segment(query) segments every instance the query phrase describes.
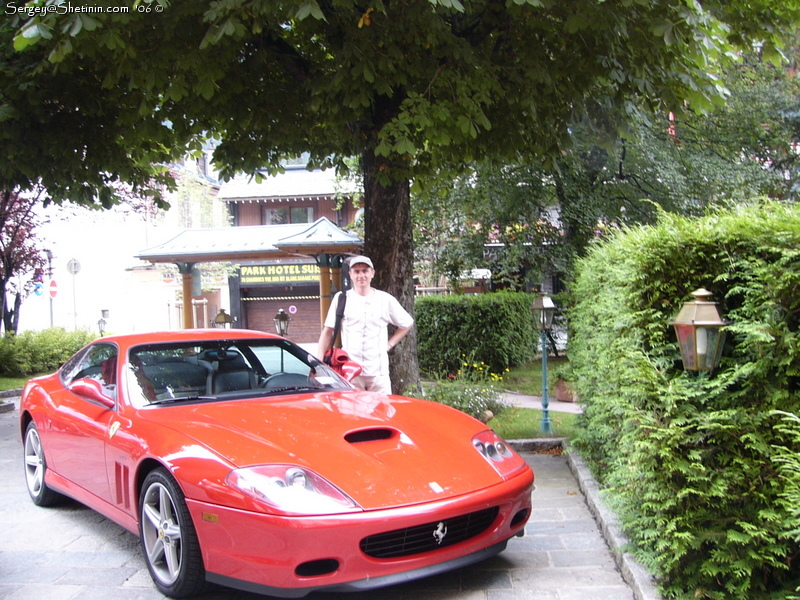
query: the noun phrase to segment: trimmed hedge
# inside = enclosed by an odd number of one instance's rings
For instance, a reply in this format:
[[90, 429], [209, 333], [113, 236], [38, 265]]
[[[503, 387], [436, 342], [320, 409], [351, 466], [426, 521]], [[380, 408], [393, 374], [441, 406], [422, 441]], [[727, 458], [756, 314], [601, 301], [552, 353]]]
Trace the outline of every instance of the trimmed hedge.
[[464, 362], [482, 362], [495, 373], [502, 373], [506, 368], [520, 365], [533, 358], [538, 338], [533, 330], [530, 308], [534, 298], [528, 293], [500, 292], [491, 294], [434, 296], [420, 297], [415, 300], [415, 313], [420, 370], [429, 375], [443, 377], [457, 373]]
[[54, 371], [73, 354], [96, 337], [93, 333], [83, 330], [69, 332], [62, 328], [51, 328], [38, 332], [26, 331], [16, 335], [8, 334], [0, 338], [0, 375], [12, 377], [24, 377]]
[[[792, 501], [798, 497], [798, 477], [789, 477], [786, 465], [798, 464], [797, 434], [792, 434], [778, 410], [800, 415], [800, 207], [764, 201], [751, 206], [720, 210], [698, 219], [664, 214], [656, 226], [619, 231], [580, 262], [571, 290], [575, 304], [568, 310], [571, 332], [568, 353], [576, 386], [585, 410], [574, 443], [589, 462], [618, 513], [638, 557], [653, 571], [666, 598], [752, 600], [791, 598], [800, 581], [800, 514]], [[670, 320], [698, 287], [710, 289], [731, 322], [720, 368], [714, 374], [684, 372]]]

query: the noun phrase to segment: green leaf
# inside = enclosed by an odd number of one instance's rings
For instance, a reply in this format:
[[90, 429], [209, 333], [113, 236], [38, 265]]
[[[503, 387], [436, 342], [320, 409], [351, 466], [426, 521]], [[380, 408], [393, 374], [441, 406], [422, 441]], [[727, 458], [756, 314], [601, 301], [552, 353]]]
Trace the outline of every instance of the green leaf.
[[48, 60], [52, 63], [58, 63], [63, 61], [72, 50], [72, 44], [69, 38], [66, 38], [59, 41], [48, 56]]
[[323, 21], [327, 20], [324, 14], [316, 1], [317, 0], [307, 0], [296, 10], [296, 19], [303, 20], [310, 16], [311, 16], [318, 20]]
[[18, 51], [22, 51], [38, 42], [40, 38], [38, 37], [27, 37], [21, 34], [17, 34], [14, 38], [13, 43], [14, 50]]

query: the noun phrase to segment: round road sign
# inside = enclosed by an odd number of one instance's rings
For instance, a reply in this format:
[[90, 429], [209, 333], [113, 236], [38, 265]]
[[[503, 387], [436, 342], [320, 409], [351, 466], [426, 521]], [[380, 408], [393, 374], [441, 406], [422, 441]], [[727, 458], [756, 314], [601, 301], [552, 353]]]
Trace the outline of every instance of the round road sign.
[[51, 297], [51, 298], [55, 298], [57, 294], [57, 284], [55, 280], [51, 280], [49, 288], [49, 293]]
[[73, 258], [68, 261], [67, 267], [69, 274], [75, 275], [79, 273], [81, 268], [79, 261]]

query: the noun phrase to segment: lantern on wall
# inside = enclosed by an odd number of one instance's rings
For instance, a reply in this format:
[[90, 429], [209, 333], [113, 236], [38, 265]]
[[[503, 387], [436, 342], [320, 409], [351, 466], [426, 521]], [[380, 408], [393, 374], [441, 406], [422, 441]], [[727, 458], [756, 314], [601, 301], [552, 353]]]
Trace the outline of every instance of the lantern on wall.
[[701, 288], [691, 293], [695, 299], [685, 303], [682, 309], [671, 323], [675, 330], [685, 370], [700, 371], [711, 371], [718, 366], [721, 353], [724, 342], [725, 332], [721, 329], [730, 322], [723, 319], [717, 302], [711, 301], [712, 293], [705, 289]]
[[291, 321], [291, 317], [281, 308], [275, 316], [273, 320], [275, 324], [277, 334], [285, 338], [288, 334], [289, 322]]
[[213, 321], [213, 326], [216, 328], [232, 328], [233, 319], [231, 315], [227, 313], [224, 309], [220, 309]]

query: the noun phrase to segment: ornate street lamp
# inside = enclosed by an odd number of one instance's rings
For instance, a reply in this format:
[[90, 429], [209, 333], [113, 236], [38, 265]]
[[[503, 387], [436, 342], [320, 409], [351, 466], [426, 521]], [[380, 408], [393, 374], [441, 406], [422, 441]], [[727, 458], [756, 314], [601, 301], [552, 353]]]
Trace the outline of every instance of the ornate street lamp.
[[719, 308], [719, 303], [711, 301], [712, 293], [705, 289], [701, 288], [691, 293], [695, 299], [685, 303], [682, 309], [671, 323], [674, 327], [679, 345], [683, 364], [685, 370], [700, 371], [711, 371], [718, 366], [721, 353], [724, 342], [725, 332], [721, 329], [730, 322], [723, 318]]
[[232, 316], [225, 312], [225, 309], [220, 309], [218, 314], [215, 317], [213, 321], [213, 326], [216, 328], [231, 328], [232, 326], [233, 320]]
[[283, 337], [287, 337], [288, 333], [289, 323], [291, 319], [287, 313], [281, 308], [273, 319], [275, 324], [277, 334]]
[[552, 321], [556, 308], [555, 304], [547, 294], [543, 293], [535, 299], [531, 308], [535, 327], [540, 333], [540, 340], [542, 351], [542, 411], [541, 432], [547, 434], [552, 433], [551, 424], [549, 413], [549, 396], [547, 372], [547, 332], [552, 328]]

